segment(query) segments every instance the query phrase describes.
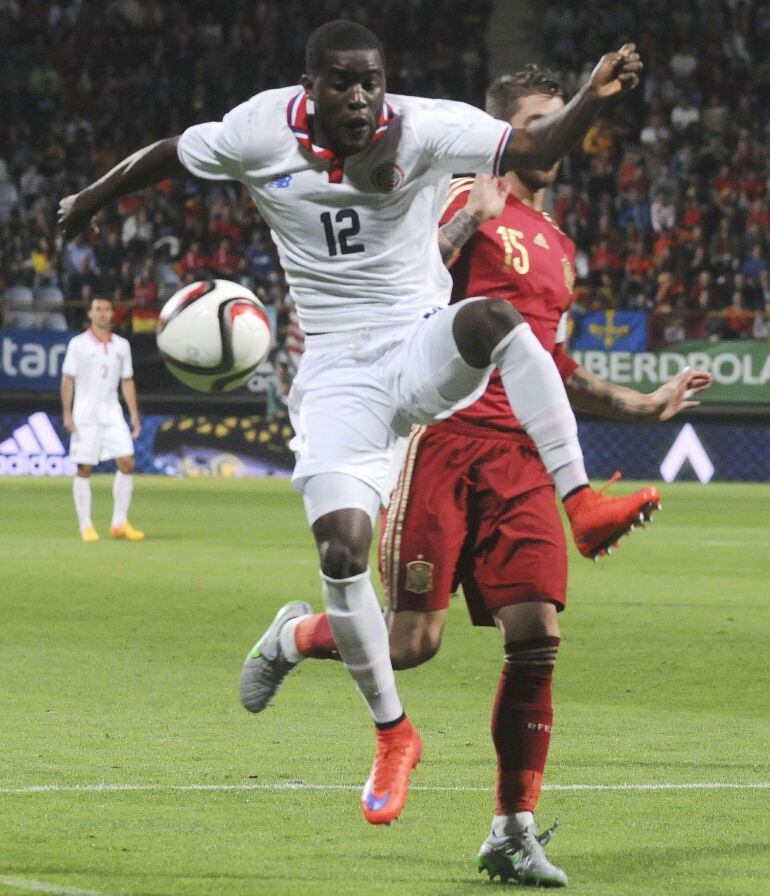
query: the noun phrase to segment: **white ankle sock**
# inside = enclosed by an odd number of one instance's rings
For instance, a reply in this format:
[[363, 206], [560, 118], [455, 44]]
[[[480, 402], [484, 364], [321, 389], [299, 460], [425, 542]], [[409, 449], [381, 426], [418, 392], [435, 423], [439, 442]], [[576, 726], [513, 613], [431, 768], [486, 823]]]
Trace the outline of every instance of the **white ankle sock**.
[[577, 434], [577, 425], [562, 381], [553, 359], [540, 343], [527, 323], [522, 323], [509, 332], [491, 353], [491, 360], [497, 366], [512, 410], [536, 446], [548, 472], [553, 476], [557, 489], [562, 497], [573, 489], [588, 482]]
[[404, 712], [397, 690], [390, 658], [389, 637], [384, 618], [367, 569], [365, 573], [343, 580], [331, 579], [322, 574], [324, 597], [328, 613], [328, 618], [341, 658], [368, 705], [375, 722], [382, 723], [393, 721]]
[[111, 525], [115, 527], [119, 526], [126, 522], [130, 505], [133, 489], [133, 474], [124, 474], [118, 470], [115, 475], [112, 492], [114, 501], [112, 521]]
[[295, 632], [298, 625], [307, 616], [300, 616], [288, 620], [281, 628], [279, 635], [279, 639], [281, 650], [287, 660], [292, 663], [296, 664], [305, 658], [297, 649], [295, 637]]
[[492, 826], [492, 833], [497, 837], [511, 836], [521, 832], [534, 823], [534, 816], [532, 812], [526, 811], [514, 813], [510, 815], [494, 816]]
[[92, 499], [90, 483], [90, 479], [85, 477], [75, 476], [73, 480], [73, 495], [80, 531], [84, 531], [87, 527], [92, 526], [91, 513]]

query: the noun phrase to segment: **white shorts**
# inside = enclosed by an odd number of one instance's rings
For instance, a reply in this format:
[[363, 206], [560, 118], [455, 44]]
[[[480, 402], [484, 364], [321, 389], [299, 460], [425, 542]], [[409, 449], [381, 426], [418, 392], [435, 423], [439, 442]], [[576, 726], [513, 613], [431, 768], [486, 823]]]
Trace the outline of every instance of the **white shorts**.
[[117, 458], [134, 455], [134, 445], [126, 420], [121, 419], [110, 424], [105, 425], [94, 423], [75, 424], [76, 428], [70, 439], [70, 458], [75, 464], [95, 465], [102, 461]]
[[471, 368], [460, 356], [452, 334], [453, 319], [464, 303], [430, 312], [406, 327], [365, 329], [306, 337], [305, 351], [289, 397], [289, 412], [296, 435], [291, 444], [297, 458], [292, 483], [301, 492], [307, 479], [323, 473], [346, 473], [372, 486], [385, 506], [400, 468], [400, 456], [393, 450], [400, 436], [406, 436], [413, 424], [431, 424], [474, 402], [485, 391], [492, 368]]

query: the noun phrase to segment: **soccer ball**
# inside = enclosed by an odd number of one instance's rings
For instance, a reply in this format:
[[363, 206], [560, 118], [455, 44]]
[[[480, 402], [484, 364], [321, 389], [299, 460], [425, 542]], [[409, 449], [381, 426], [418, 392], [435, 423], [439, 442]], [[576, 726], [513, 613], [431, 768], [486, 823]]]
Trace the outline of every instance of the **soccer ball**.
[[251, 291], [231, 281], [217, 279], [193, 283], [176, 292], [166, 303], [161, 311], [157, 333], [157, 344], [166, 366], [183, 383], [201, 392], [230, 391], [244, 384], [265, 360], [270, 349], [271, 337], [270, 327], [263, 305]]

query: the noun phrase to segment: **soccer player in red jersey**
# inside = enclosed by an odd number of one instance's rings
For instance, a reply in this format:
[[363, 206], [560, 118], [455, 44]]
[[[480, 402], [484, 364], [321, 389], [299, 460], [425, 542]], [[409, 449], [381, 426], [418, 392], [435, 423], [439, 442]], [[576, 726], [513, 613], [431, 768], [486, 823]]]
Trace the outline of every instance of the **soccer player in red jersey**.
[[[491, 875], [554, 886], [567, 885], [567, 874], [549, 861], [543, 849], [551, 832], [538, 836], [534, 821], [552, 729], [551, 678], [561, 638], [557, 615], [565, 606], [567, 561], [565, 537], [550, 478], [532, 443], [510, 410], [499, 376], [494, 374], [482, 399], [440, 423], [412, 430], [400, 476], [381, 532], [380, 569], [387, 597], [391, 660], [395, 669], [411, 668], [431, 658], [439, 648], [451, 592], [461, 583], [474, 625], [496, 625], [504, 639], [505, 661], [493, 710], [492, 734], [498, 756], [495, 813], [490, 834], [481, 847], [477, 865]], [[477, 295], [490, 295], [511, 301], [554, 357], [574, 407], [618, 419], [664, 420], [696, 404], [690, 397], [708, 386], [710, 375], [686, 371], [650, 395], [607, 383], [578, 366], [565, 352], [566, 313], [572, 302], [575, 245], [541, 209], [546, 188], [555, 180], [558, 165], [547, 171], [514, 171], [502, 177], [459, 178], [452, 182], [439, 233], [442, 255], [451, 268], [454, 283], [453, 302]], [[268, 632], [277, 647], [273, 693], [241, 690], [244, 704], [253, 711], [261, 711], [287, 674], [303, 657], [338, 658], [326, 615], [313, 615], [308, 604], [294, 603], [282, 608]], [[532, 66], [517, 74], [500, 78], [488, 90], [487, 110], [518, 128], [560, 109], [564, 102], [562, 89], [553, 75]], [[593, 514], [591, 489], [580, 489], [563, 500], [580, 550], [589, 557], [605, 552], [629, 527], [613, 528], [613, 516]], [[644, 489], [618, 500], [623, 520], [628, 517], [625, 501], [635, 501], [641, 517], [648, 517], [658, 500], [656, 489]]]

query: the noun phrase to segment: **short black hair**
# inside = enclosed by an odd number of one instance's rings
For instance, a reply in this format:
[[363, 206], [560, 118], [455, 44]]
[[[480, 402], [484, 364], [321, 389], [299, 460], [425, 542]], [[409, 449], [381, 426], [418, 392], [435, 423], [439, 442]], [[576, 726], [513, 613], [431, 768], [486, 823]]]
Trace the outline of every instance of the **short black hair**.
[[327, 51], [338, 51], [368, 49], [377, 50], [384, 60], [384, 48], [382, 43], [376, 35], [368, 28], [358, 23], [345, 19], [338, 19], [327, 23], [315, 29], [307, 39], [305, 54], [305, 62], [306, 74], [315, 75], [319, 73], [324, 63], [324, 58]]
[[555, 97], [566, 98], [566, 91], [560, 82], [557, 74], [550, 70], [542, 68], [535, 64], [529, 64], [519, 71], [512, 74], [504, 74], [495, 79], [486, 91], [486, 110], [489, 115], [500, 120], [510, 121], [517, 110], [519, 100], [526, 96], [538, 94], [545, 94]]

